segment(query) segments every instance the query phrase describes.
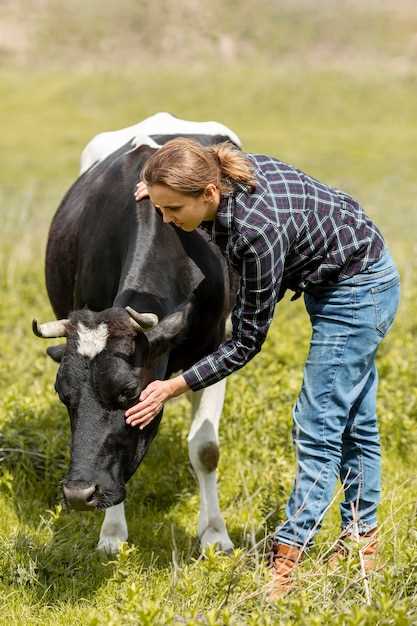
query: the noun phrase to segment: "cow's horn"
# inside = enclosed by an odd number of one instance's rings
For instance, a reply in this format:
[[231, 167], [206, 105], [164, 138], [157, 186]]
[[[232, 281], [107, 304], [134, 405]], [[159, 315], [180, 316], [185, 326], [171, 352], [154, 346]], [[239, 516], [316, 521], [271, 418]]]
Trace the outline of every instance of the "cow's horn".
[[159, 321], [157, 315], [150, 313], [139, 313], [133, 309], [129, 306], [125, 307], [129, 315], [132, 323], [136, 330], [140, 330], [144, 331], [149, 330], [157, 325]]
[[39, 325], [35, 318], [32, 322], [32, 329], [35, 335], [39, 337], [46, 338], [56, 338], [63, 337], [67, 336], [67, 332], [66, 325], [69, 320], [67, 319], [63, 319], [40, 324]]

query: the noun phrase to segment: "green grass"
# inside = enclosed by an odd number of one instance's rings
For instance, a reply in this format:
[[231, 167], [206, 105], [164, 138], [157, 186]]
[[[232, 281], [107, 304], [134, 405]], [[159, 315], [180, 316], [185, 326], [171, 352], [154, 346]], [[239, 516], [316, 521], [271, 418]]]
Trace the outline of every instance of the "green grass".
[[[335, 624], [339, 625], [412, 624], [417, 622], [417, 474], [414, 466], [417, 452], [417, 268], [415, 238], [417, 230], [416, 75], [378, 72], [355, 76], [348, 72], [316, 70], [294, 72], [265, 65], [242, 64], [222, 69], [164, 67], [157, 73], [138, 66], [116, 71], [2, 70], [0, 85], [2, 140], [8, 156], [0, 169], [1, 260], [0, 349], [0, 449], [20, 448], [21, 452], [0, 450], [0, 624], [199, 624]], [[76, 176], [81, 148], [98, 131], [126, 126], [161, 109], [194, 120], [217, 119], [240, 133], [247, 150], [269, 152], [358, 197], [382, 229], [402, 272], [403, 290], [398, 322], [381, 348], [378, 361], [381, 376], [379, 407], [384, 455], [384, 491], [381, 518], [384, 569], [371, 581], [372, 604], [367, 607], [363, 584], [355, 564], [332, 576], [326, 571], [324, 555], [338, 535], [337, 501], [332, 507], [311, 555], [301, 569], [299, 590], [273, 608], [264, 603], [263, 539], [284, 516], [283, 508], [292, 483], [294, 463], [291, 441], [291, 409], [299, 389], [310, 329], [302, 302], [282, 302], [262, 354], [229, 380], [221, 430], [222, 452], [219, 471], [221, 503], [236, 550], [230, 558], [210, 552], [201, 560], [196, 542], [198, 491], [188, 465], [186, 440], [189, 424], [189, 406], [185, 398], [168, 405], [157, 441], [129, 486], [127, 508], [130, 542], [117, 558], [108, 561], [94, 551], [102, 515], [68, 513], [61, 508], [59, 484], [68, 462], [69, 425], [66, 413], [52, 390], [56, 366], [45, 357], [45, 343], [31, 335], [31, 317], [43, 320], [51, 317], [43, 280], [43, 254], [49, 222], [62, 194]]]

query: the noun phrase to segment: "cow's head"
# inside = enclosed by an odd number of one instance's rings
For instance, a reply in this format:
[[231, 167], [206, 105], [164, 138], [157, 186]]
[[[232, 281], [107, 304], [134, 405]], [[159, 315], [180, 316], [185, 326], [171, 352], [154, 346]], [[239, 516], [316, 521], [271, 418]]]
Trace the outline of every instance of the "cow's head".
[[97, 314], [86, 309], [72, 313], [68, 319], [38, 324], [34, 319], [33, 328], [36, 335], [42, 337], [66, 337], [66, 344], [48, 348], [47, 353], [60, 364], [56, 378], [55, 388], [61, 400], [67, 407], [71, 422], [72, 440], [70, 469], [64, 481], [64, 495], [69, 505], [77, 509], [104, 508], [120, 503], [125, 498], [125, 484], [137, 468], [157, 430], [163, 412], [142, 430], [127, 425], [124, 416], [126, 409], [136, 403], [142, 390], [150, 381], [164, 376], [170, 342], [182, 325], [183, 313], [166, 317], [159, 325], [156, 315], [113, 307]]

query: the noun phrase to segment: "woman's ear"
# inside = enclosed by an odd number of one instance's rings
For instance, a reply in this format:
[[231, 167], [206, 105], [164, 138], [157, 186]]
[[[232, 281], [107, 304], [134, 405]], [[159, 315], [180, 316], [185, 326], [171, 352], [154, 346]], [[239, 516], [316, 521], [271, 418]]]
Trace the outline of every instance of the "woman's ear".
[[216, 197], [218, 190], [217, 186], [213, 183], [209, 183], [206, 187], [204, 191], [205, 200], [206, 199], [211, 201]]
[[215, 217], [217, 210], [219, 206], [221, 197], [220, 190], [214, 183], [209, 183], [206, 187], [205, 191], [203, 196], [208, 208], [206, 219], [212, 220], [216, 218]]

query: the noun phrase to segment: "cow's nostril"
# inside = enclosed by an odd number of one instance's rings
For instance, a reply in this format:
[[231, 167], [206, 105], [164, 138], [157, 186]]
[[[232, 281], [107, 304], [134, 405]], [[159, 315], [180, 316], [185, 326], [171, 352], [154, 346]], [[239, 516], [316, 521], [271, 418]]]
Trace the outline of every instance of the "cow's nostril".
[[96, 490], [96, 484], [87, 483], [82, 481], [70, 481], [63, 486], [64, 495], [65, 499], [70, 507], [79, 510], [86, 510], [95, 508], [96, 504], [95, 498]]

